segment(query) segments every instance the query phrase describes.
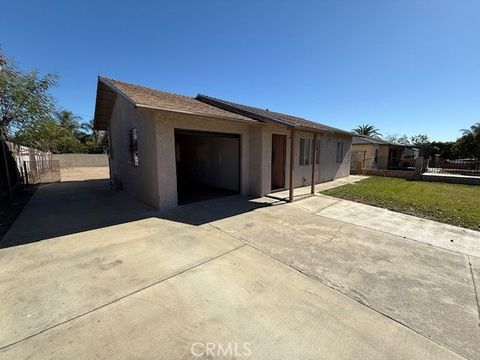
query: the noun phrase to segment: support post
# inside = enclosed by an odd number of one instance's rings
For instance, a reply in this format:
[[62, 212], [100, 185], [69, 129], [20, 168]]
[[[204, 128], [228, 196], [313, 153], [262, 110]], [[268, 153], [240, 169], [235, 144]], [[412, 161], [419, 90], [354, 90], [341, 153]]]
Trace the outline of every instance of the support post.
[[317, 139], [317, 133], [314, 133], [312, 151], [312, 166], [311, 185], [311, 194], [315, 194], [315, 169], [317, 153], [317, 145], [316, 147]]
[[294, 153], [294, 146], [295, 142], [294, 141], [295, 133], [295, 129], [293, 128], [291, 129], [290, 150], [290, 158], [289, 179], [289, 202], [293, 202], [293, 179]]

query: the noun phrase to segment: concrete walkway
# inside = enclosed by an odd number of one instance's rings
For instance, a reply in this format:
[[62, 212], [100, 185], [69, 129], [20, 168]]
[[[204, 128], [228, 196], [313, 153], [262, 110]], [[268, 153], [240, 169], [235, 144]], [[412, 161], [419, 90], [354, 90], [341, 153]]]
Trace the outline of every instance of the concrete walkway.
[[[271, 200], [253, 202], [238, 196], [190, 205], [169, 213], [157, 214], [123, 193], [114, 193], [102, 182], [71, 183], [41, 186], [8, 235], [9, 244], [21, 243], [25, 235], [34, 243], [0, 249], [0, 293], [4, 294], [0, 311], [0, 358], [65, 358], [118, 359], [139, 358], [165, 359], [194, 358], [191, 345], [200, 343], [194, 350], [199, 353], [205, 343], [251, 349], [251, 359], [386, 359], [439, 359], [480, 358], [478, 313], [472, 276], [480, 277], [480, 263], [475, 244], [463, 245], [463, 236], [457, 236], [458, 249], [448, 249], [354, 223], [321, 215], [334, 205], [329, 197], [317, 196], [291, 204], [270, 206]], [[55, 237], [40, 241], [48, 233], [41, 224], [44, 217], [52, 227], [57, 222], [62, 231], [50, 231]], [[86, 220], [87, 226], [82, 229], [73, 214]], [[100, 215], [101, 221], [88, 214], [96, 209]], [[45, 233], [41, 236], [36, 235], [36, 227]], [[53, 202], [55, 206], [55, 216], [50, 208]], [[128, 208], [130, 213], [119, 221]], [[111, 217], [106, 215], [110, 204]]]
[[299, 207], [322, 217], [347, 223], [408, 239], [413, 240], [461, 254], [480, 257], [480, 232], [442, 223], [392, 211], [378, 207], [366, 205], [361, 203], [330, 197], [318, 194], [314, 199], [307, 199], [296, 204]]
[[[318, 192], [327, 190], [345, 185], [354, 183], [368, 178], [368, 176], [358, 175], [350, 175], [350, 176], [318, 184], [315, 185], [315, 192]], [[294, 200], [303, 200], [307, 196], [311, 196], [311, 185], [297, 188], [294, 189]], [[289, 190], [275, 191], [267, 196], [271, 197], [286, 200], [288, 200], [289, 196]]]

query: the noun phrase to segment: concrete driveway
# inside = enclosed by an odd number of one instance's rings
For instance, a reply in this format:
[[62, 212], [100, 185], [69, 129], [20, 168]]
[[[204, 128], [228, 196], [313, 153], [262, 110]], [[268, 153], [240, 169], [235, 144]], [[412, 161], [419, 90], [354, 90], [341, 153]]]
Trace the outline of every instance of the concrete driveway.
[[[0, 358], [141, 358], [164, 359], [210, 357], [217, 358], [298, 359], [452, 359], [461, 358], [480, 359], [479, 315], [473, 277], [480, 281], [480, 261], [476, 241], [480, 234], [413, 218], [395, 220], [399, 215], [392, 213], [375, 214], [375, 207], [358, 208], [351, 219], [352, 204], [318, 195], [289, 205], [263, 198], [252, 202], [238, 196], [189, 205], [175, 212], [158, 214], [123, 193], [110, 192], [105, 181], [47, 185], [39, 189], [0, 246], [0, 281], [1, 304]], [[371, 215], [402, 224], [409, 238], [402, 237], [398, 225], [377, 229], [378, 223], [369, 224]]]

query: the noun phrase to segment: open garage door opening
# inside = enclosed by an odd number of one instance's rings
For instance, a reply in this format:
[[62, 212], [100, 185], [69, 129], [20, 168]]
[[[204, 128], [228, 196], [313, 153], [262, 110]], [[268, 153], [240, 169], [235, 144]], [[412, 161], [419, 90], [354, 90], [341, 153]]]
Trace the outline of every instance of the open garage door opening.
[[240, 136], [235, 134], [180, 130], [175, 130], [175, 144], [176, 166], [178, 201], [179, 205], [231, 195], [239, 193], [240, 187]]

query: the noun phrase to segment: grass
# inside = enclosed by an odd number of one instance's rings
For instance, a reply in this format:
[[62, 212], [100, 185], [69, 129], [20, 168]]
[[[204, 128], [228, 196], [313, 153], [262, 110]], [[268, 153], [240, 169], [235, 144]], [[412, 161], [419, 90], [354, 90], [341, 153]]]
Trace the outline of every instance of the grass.
[[421, 181], [408, 181], [403, 179], [383, 177], [371, 177], [359, 182], [324, 191], [322, 193], [327, 195], [377, 206], [400, 212], [459, 226], [475, 230], [480, 230], [480, 186], [472, 185], [451, 184]]

